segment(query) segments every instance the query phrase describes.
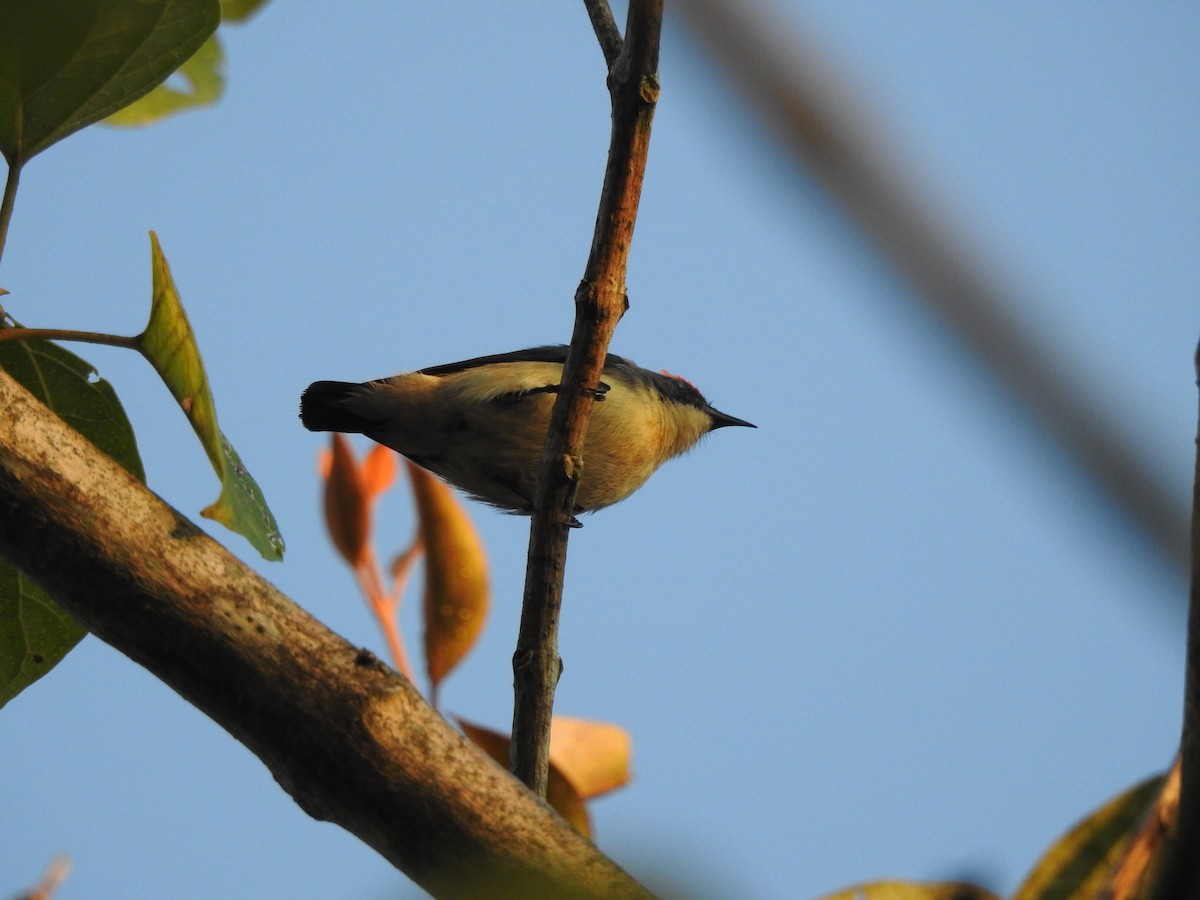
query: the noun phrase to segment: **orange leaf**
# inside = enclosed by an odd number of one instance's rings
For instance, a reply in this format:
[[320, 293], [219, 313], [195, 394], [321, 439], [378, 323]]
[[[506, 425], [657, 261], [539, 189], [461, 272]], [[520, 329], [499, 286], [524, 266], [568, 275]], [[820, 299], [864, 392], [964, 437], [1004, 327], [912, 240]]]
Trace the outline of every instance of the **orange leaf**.
[[395, 456], [390, 449], [382, 445], [376, 445], [368, 454], [364, 460], [361, 469], [367, 492], [370, 498], [374, 499], [387, 490], [395, 482], [396, 470]]
[[558, 767], [584, 799], [590, 799], [623, 786], [630, 781], [631, 738], [626, 730], [611, 724], [559, 716], [552, 718], [550, 753], [552, 763]]
[[933, 883], [889, 881], [879, 881], [868, 883], [863, 883], [842, 891], [822, 896], [819, 900], [1002, 900], [999, 896], [983, 888], [964, 882], [951, 882]]
[[486, 558], [476, 531], [461, 504], [446, 485], [427, 471], [406, 461], [414, 492], [426, 556], [424, 595], [424, 638], [426, 662], [434, 697], [440, 682], [461, 660], [473, 645], [483, 627], [488, 607], [488, 580]]
[[326, 524], [335, 547], [351, 566], [357, 566], [366, 558], [370, 529], [370, 516], [366, 489], [348, 443], [341, 434], [334, 433], [332, 437], [332, 455], [325, 484], [324, 505]]
[[[591, 836], [590, 820], [582, 796], [551, 760], [548, 776], [546, 802], [579, 832], [586, 836]], [[504, 768], [508, 769], [510, 739], [503, 734], [461, 719], [456, 720], [468, 739]]]

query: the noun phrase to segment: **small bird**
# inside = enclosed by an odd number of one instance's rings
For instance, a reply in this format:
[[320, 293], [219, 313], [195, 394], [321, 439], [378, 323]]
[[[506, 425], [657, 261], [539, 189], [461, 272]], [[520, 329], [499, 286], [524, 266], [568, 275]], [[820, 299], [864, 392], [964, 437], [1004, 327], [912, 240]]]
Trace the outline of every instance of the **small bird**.
[[[360, 384], [330, 381], [315, 381], [301, 395], [300, 419], [308, 430], [361, 433], [394, 450], [477, 499], [514, 514], [532, 514], [540, 462], [568, 348], [560, 345], [539, 347], [441, 365]], [[582, 453], [584, 466], [577, 492], [575, 513], [592, 512], [623, 500], [640, 487], [661, 464], [693, 447], [708, 431], [727, 426], [756, 426], [714, 409], [694, 386], [677, 376], [649, 371], [611, 353], [606, 360], [590, 419]]]

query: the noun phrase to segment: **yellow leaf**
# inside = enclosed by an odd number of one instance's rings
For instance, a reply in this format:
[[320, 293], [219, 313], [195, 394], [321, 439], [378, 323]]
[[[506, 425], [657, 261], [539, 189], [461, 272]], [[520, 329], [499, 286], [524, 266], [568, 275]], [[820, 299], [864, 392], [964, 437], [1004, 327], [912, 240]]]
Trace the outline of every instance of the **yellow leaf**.
[[1164, 776], [1154, 776], [1124, 792], [1087, 816], [1056, 842], [1038, 863], [1012, 900], [1039, 900], [1044, 897], [1053, 897], [1062, 900], [1088, 900], [1096, 896], [1124, 851], [1139, 821], [1154, 799], [1164, 780]]
[[819, 900], [1001, 900], [998, 896], [977, 886], [961, 882], [927, 883], [891, 881], [881, 881], [862, 884], [824, 897]]
[[151, 231], [153, 292], [150, 318], [146, 328], [138, 339], [141, 350], [160, 375], [187, 416], [215, 470], [223, 477], [224, 461], [221, 451], [221, 437], [217, 422], [215, 407], [197, 344], [156, 234]]
[[215, 520], [246, 537], [265, 559], [274, 560], [282, 559], [284, 545], [274, 518], [266, 504], [260, 489], [241, 462], [240, 457], [218, 428], [215, 407], [198, 347], [156, 235], [151, 231], [153, 293], [149, 323], [137, 340], [140, 351], [156, 370], [185, 413], [221, 481], [221, 490], [217, 501], [202, 511], [202, 515]]
[[242, 22], [254, 15], [268, 0], [221, 0], [221, 16], [223, 24], [233, 21]]
[[583, 799], [590, 799], [626, 785], [630, 779], [631, 739], [627, 731], [615, 725], [555, 715], [552, 721], [550, 751], [550, 759], [569, 780]]
[[477, 533], [466, 512], [450, 488], [426, 470], [406, 461], [416, 503], [426, 557], [423, 605], [425, 658], [432, 691], [435, 695], [440, 682], [463, 658], [477, 639], [487, 615], [489, 590], [486, 557]]
[[[139, 127], [152, 124], [172, 114], [191, 108], [213, 105], [219, 100], [224, 88], [224, 55], [218, 37], [213, 33], [175, 73], [171, 81], [160, 84], [148, 93], [107, 117], [103, 122], [109, 126], [127, 127]], [[182, 89], [181, 82], [185, 82], [188, 88]]]

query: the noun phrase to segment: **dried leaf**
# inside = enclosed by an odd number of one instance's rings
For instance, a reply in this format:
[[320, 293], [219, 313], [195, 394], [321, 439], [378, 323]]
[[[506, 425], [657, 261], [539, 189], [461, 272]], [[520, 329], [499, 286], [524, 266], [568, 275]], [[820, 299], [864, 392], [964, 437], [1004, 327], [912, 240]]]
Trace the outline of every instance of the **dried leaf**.
[[385, 492], [394, 484], [396, 476], [396, 469], [395, 454], [388, 448], [382, 445], [375, 445], [365, 458], [361, 468], [365, 487], [369, 496], [373, 499]]
[[623, 786], [630, 781], [631, 738], [627, 731], [616, 725], [555, 715], [552, 721], [550, 752], [550, 759], [568, 779], [583, 799], [591, 799]]
[[332, 540], [337, 550], [352, 567], [358, 566], [367, 557], [371, 523], [368, 497], [365, 483], [348, 442], [341, 434], [333, 432], [328, 470], [325, 474], [324, 503], [325, 521]]
[[890, 881], [885, 881], [862, 884], [821, 898], [819, 900], [1001, 900], [997, 895], [980, 887], [967, 883], [956, 882], [936, 883], [925, 883]]
[[488, 578], [486, 557], [477, 533], [465, 510], [450, 488], [425, 470], [406, 461], [416, 503], [426, 557], [423, 605], [425, 658], [433, 694], [441, 681], [461, 660], [473, 645], [482, 629], [488, 610]]

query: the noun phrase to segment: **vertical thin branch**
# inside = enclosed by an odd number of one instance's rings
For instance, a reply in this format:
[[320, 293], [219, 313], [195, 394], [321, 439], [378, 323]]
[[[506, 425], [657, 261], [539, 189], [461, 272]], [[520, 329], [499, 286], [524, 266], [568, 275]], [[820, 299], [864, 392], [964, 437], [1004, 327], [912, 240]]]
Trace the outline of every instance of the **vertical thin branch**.
[[622, 48], [622, 40], [607, 0], [583, 0], [595, 33], [604, 55], [607, 67], [611, 70], [615, 64]]
[[19, 182], [21, 166], [19, 162], [9, 161], [7, 175], [3, 194], [0, 200], [0, 259], [2, 259], [9, 227], [15, 203], [15, 198]]
[[[1150, 895], [1155, 900], [1200, 896], [1200, 805], [1200, 423], [1198, 423], [1191, 531], [1191, 564], [1183, 720], [1180, 751], [1180, 787], [1176, 824], [1170, 835], [1154, 890]], [[1200, 388], [1200, 346], [1196, 358], [1197, 383]]]
[[554, 691], [563, 666], [556, 645], [568, 535], [579, 478], [586, 461], [580, 453], [611, 335], [627, 306], [625, 275], [647, 158], [652, 119], [659, 92], [657, 72], [662, 17], [662, 0], [631, 0], [623, 43], [615, 44], [613, 31], [603, 24], [612, 18], [590, 1], [587, 7], [607, 60], [618, 45], [620, 51], [611, 56], [608, 79], [612, 108], [612, 135], [593, 240], [584, 276], [575, 294], [576, 312], [573, 334], [543, 456], [529, 544], [526, 583], [517, 648], [513, 659], [515, 696], [511, 761], [513, 773], [535, 792], [545, 796]]

